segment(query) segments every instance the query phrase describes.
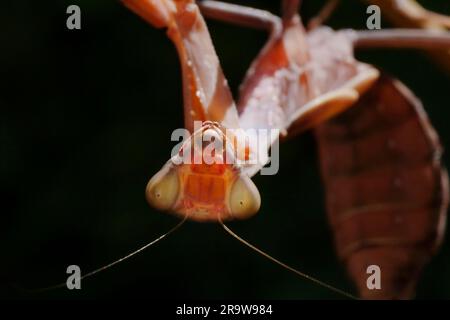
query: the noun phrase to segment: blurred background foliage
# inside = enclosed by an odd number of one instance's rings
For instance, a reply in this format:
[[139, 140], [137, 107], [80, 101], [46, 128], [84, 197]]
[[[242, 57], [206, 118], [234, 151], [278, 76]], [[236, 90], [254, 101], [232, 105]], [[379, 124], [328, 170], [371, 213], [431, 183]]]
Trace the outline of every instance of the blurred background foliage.
[[[2, 82], [0, 93], [0, 192], [1, 212], [0, 235], [0, 297], [5, 298], [67, 298], [128, 297], [153, 298], [282, 298], [293, 299], [340, 298], [333, 293], [297, 277], [262, 258], [230, 237], [217, 224], [201, 224], [189, 222], [175, 234], [144, 253], [83, 282], [81, 291], [57, 290], [40, 294], [28, 294], [12, 289], [11, 283], [32, 289], [65, 281], [67, 265], [77, 264], [86, 272], [117, 259], [158, 236], [178, 222], [177, 218], [152, 210], [144, 200], [144, 189], [148, 179], [167, 161], [174, 143], [169, 141], [172, 130], [183, 126], [180, 68], [175, 50], [163, 31], [152, 28], [116, 1], [61, 0], [57, 1], [2, 1], [0, 13], [1, 39], [0, 63]], [[239, 234], [276, 257], [330, 284], [349, 291], [355, 290], [336, 258], [323, 204], [323, 191], [318, 172], [315, 143], [310, 132], [281, 145], [281, 169], [276, 176], [255, 176], [255, 181], [262, 195], [262, 208], [257, 216], [247, 221], [230, 223]], [[449, 75], [443, 73], [423, 54], [410, 50], [376, 50], [357, 53], [359, 59], [379, 66], [400, 78], [421, 98], [446, 148], [450, 145]], [[235, 95], [246, 70], [266, 39], [265, 33], [208, 20], [214, 44], [226, 75]], [[447, 235], [441, 251], [427, 267], [419, 284], [417, 298], [450, 298], [450, 243]], [[345, 0], [328, 23], [335, 28], [365, 29], [366, 7], [361, 1]], [[66, 30], [66, 7], [71, 4], [80, 5], [82, 12], [82, 30]], [[279, 1], [234, 1], [278, 13]], [[315, 14], [324, 2], [305, 0], [302, 10], [304, 21]], [[421, 2], [430, 8], [450, 15], [450, 2], [442, 0]], [[447, 168], [450, 160], [447, 152], [444, 157]], [[388, 21], [382, 20], [383, 29], [389, 27]]]

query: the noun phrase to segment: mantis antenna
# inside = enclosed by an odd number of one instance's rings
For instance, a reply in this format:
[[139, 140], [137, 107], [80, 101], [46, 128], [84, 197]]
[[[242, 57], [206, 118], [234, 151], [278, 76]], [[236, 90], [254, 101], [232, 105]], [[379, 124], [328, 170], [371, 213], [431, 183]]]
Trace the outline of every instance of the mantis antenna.
[[[348, 298], [357, 300], [358, 298], [351, 294], [330, 285], [304, 273], [278, 260], [267, 253], [256, 247], [245, 240], [232, 231], [229, 227], [225, 225], [220, 218], [219, 222], [226, 232], [236, 239], [256, 252], [271, 261], [296, 274], [325, 288]], [[114, 266], [130, 258], [135, 255], [140, 253], [176, 231], [181, 227], [188, 218], [187, 214], [182, 220], [168, 231], [157, 238], [125, 256], [92, 271], [82, 276], [80, 280], [85, 279]], [[58, 284], [38, 289], [28, 289], [16, 287], [24, 291], [34, 293], [38, 293], [61, 288], [66, 287], [66, 281]]]
[[292, 267], [278, 260], [267, 253], [256, 247], [239, 236], [231, 230], [228, 226], [224, 224], [222, 220], [219, 219], [219, 222], [226, 232], [239, 241], [256, 252], [269, 260], [294, 273], [301, 277], [313, 282], [334, 292], [351, 299], [357, 300], [360, 299], [353, 295], [335, 287], [319, 280]]
[[[108, 264], [94, 270], [82, 276], [80, 279], [81, 280], [85, 279], [94, 275], [126, 260], [137, 254], [138, 254], [157, 243], [158, 242], [173, 233], [181, 227], [187, 219], [188, 219], [189, 215], [185, 215], [183, 219], [168, 231], [163, 234], [154, 240], [148, 243], [134, 251]], [[36, 293], [43, 292], [55, 289], [66, 287], [66, 282], [63, 282], [52, 286], [36, 289], [28, 289], [16, 287], [27, 292]]]

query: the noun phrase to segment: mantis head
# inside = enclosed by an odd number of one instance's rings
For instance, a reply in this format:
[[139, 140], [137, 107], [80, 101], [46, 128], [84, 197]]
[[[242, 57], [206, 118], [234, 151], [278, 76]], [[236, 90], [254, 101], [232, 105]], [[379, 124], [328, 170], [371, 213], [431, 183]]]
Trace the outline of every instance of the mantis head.
[[161, 170], [150, 179], [146, 189], [146, 197], [149, 204], [160, 210], [173, 212], [197, 221], [211, 221], [236, 219], [246, 219], [256, 214], [259, 209], [261, 200], [259, 192], [249, 176], [244, 173], [236, 161], [234, 145], [219, 124], [212, 122], [205, 122], [202, 127], [191, 135], [183, 144], [179, 152], [166, 163]]

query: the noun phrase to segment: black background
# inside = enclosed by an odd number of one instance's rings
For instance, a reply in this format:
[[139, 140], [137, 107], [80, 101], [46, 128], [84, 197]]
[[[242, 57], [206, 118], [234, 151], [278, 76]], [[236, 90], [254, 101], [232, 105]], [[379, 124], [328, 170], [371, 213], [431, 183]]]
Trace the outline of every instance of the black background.
[[[144, 198], [144, 189], [148, 180], [169, 157], [173, 144], [170, 140], [171, 131], [183, 126], [180, 68], [175, 49], [163, 31], [154, 29], [116, 1], [3, 1], [0, 11], [1, 67], [0, 113], [0, 298], [93, 298], [98, 297], [304, 299], [341, 298], [335, 294], [295, 276], [255, 254], [227, 235], [218, 225], [189, 222], [175, 234], [139, 256], [83, 282], [81, 291], [56, 290], [38, 294], [31, 294], [15, 289], [15, 285], [28, 288], [44, 287], [65, 280], [67, 265], [77, 264], [86, 272], [117, 259], [158, 236], [178, 222], [177, 218], [156, 211], [148, 206]], [[250, 220], [229, 224], [242, 236], [282, 260], [322, 280], [350, 292], [354, 289], [336, 258], [323, 204], [323, 192], [318, 173], [315, 145], [310, 132], [282, 144], [280, 172], [274, 176], [256, 176], [254, 180], [261, 192], [262, 206], [260, 213]], [[401, 79], [421, 98], [445, 148], [450, 146], [449, 76], [422, 54], [414, 51], [378, 50], [358, 53], [358, 58], [384, 68]], [[212, 38], [225, 73], [235, 94], [246, 69], [263, 44], [266, 36], [263, 32], [208, 21]], [[417, 298], [450, 298], [450, 244], [447, 236], [443, 248], [426, 269], [419, 284]], [[365, 28], [366, 8], [360, 1], [345, 0], [330, 21], [332, 27]], [[71, 4], [80, 5], [82, 12], [82, 30], [66, 29], [66, 7]], [[305, 1], [301, 14], [306, 20], [318, 10], [323, 1]], [[239, 1], [278, 13], [279, 1]], [[450, 14], [450, 3], [440, 1], [424, 1], [428, 7]], [[449, 157], [446, 153], [444, 162], [449, 166]], [[390, 27], [384, 19], [382, 27]]]

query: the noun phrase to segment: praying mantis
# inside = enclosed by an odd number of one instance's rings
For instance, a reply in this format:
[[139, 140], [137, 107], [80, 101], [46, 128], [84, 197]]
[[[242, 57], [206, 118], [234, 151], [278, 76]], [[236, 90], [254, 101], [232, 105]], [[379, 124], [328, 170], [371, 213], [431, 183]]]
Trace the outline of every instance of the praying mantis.
[[[321, 170], [327, 197], [327, 208], [339, 255], [345, 263], [363, 298], [410, 298], [420, 270], [437, 248], [443, 233], [448, 191], [446, 174], [440, 162], [440, 148], [436, 133], [429, 123], [419, 103], [403, 85], [370, 65], [355, 61], [352, 49], [367, 46], [396, 46], [432, 49], [450, 47], [449, 34], [433, 34], [415, 30], [371, 32], [333, 31], [319, 25], [306, 31], [298, 14], [300, 1], [283, 1], [282, 18], [260, 10], [212, 1], [201, 2], [161, 0], [124, 0], [125, 4], [155, 27], [165, 28], [178, 50], [182, 67], [185, 127], [193, 134], [183, 147], [194, 144], [197, 137], [209, 137], [223, 145], [220, 156], [237, 154], [245, 165], [223, 164], [176, 165], [172, 159], [150, 180], [145, 195], [152, 206], [179, 215], [182, 219], [176, 227], [138, 251], [152, 245], [177, 229], [187, 220], [219, 222], [231, 234], [275, 262], [307, 278], [345, 295], [349, 295], [301, 273], [273, 258], [241, 239], [223, 223], [229, 220], [251, 218], [264, 202], [251, 178], [266, 164], [268, 151], [276, 141], [313, 129], [318, 143]], [[234, 102], [210, 38], [203, 16], [241, 25], [265, 29], [270, 32], [269, 40], [251, 66], [244, 81], [238, 103]], [[278, 129], [281, 135], [270, 139], [262, 149], [239, 148], [240, 133], [227, 133], [225, 129], [249, 129], [253, 128]], [[381, 290], [368, 290], [365, 271], [368, 263], [379, 264], [386, 277]], [[410, 182], [408, 172], [393, 167], [391, 159], [402, 165], [411, 157], [411, 150], [417, 153], [424, 166]], [[376, 168], [382, 161], [389, 170], [372, 172], [356, 177], [353, 172], [364, 173], [366, 163]], [[420, 197], [418, 211], [408, 217], [403, 213], [418, 208], [406, 206], [412, 199], [407, 197]], [[357, 218], [368, 218], [375, 211], [385, 218], [379, 221], [374, 217], [367, 226]], [[360, 144], [357, 138], [368, 132], [374, 133], [373, 139]], [[244, 162], [261, 153], [263, 161], [248, 166]], [[407, 226], [420, 220], [420, 238]], [[352, 260], [354, 248], [369, 255]], [[361, 162], [349, 156], [361, 146]], [[418, 190], [400, 192], [404, 186], [416, 185]], [[394, 193], [385, 192], [388, 181], [395, 186]], [[194, 120], [202, 121], [203, 126], [194, 132]], [[405, 242], [400, 246], [396, 233], [398, 229]], [[83, 276], [90, 276], [124, 259]], [[403, 256], [405, 246], [414, 253]], [[383, 231], [381, 242], [372, 241]], [[406, 145], [412, 132], [415, 136], [411, 143]], [[403, 257], [393, 264], [392, 258]], [[420, 243], [420, 254], [414, 252]], [[369, 250], [377, 247], [376, 255]], [[362, 193], [354, 200], [359, 189]], [[405, 269], [410, 272], [405, 278]], [[393, 252], [382, 251], [393, 248]]]
[[[235, 107], [198, 7], [191, 1], [125, 1], [126, 5], [156, 27], [168, 27], [168, 34], [178, 49], [183, 73], [185, 126], [192, 131], [193, 120], [211, 121], [192, 135], [212, 135], [230, 148], [222, 152], [234, 153], [232, 136], [223, 133], [220, 128], [278, 128], [282, 135], [292, 135], [314, 127], [318, 142], [322, 174], [327, 192], [327, 207], [339, 254], [347, 266], [363, 298], [406, 298], [411, 296], [421, 268], [438, 246], [442, 238], [448, 201], [447, 175], [440, 163], [440, 144], [419, 103], [403, 85], [369, 65], [357, 62], [351, 52], [359, 46], [392, 46], [426, 48], [449, 47], [449, 35], [436, 35], [410, 31], [390, 31], [374, 34], [351, 32], [335, 32], [319, 26], [306, 33], [297, 12], [300, 1], [283, 1], [283, 15], [281, 20], [266, 12], [212, 1], [199, 2], [203, 15], [228, 22], [269, 29], [271, 33], [269, 40], [251, 66], [241, 87], [239, 102]], [[261, 163], [255, 168], [224, 166], [219, 169], [203, 164], [197, 166], [175, 165], [171, 159], [149, 182], [146, 193], [149, 203], [160, 209], [177, 213], [187, 219], [221, 222], [234, 218], [248, 218], [258, 211], [261, 200], [256, 187], [249, 178], [261, 169]], [[385, 283], [382, 290], [371, 290], [365, 283], [364, 274], [371, 261], [376, 261], [385, 271]], [[248, 158], [259, 151], [250, 149], [246, 154]], [[340, 117], [332, 118], [353, 106]], [[273, 139], [264, 149], [270, 149]], [[225, 230], [238, 237], [224, 225]], [[421, 228], [413, 229], [420, 222]]]

